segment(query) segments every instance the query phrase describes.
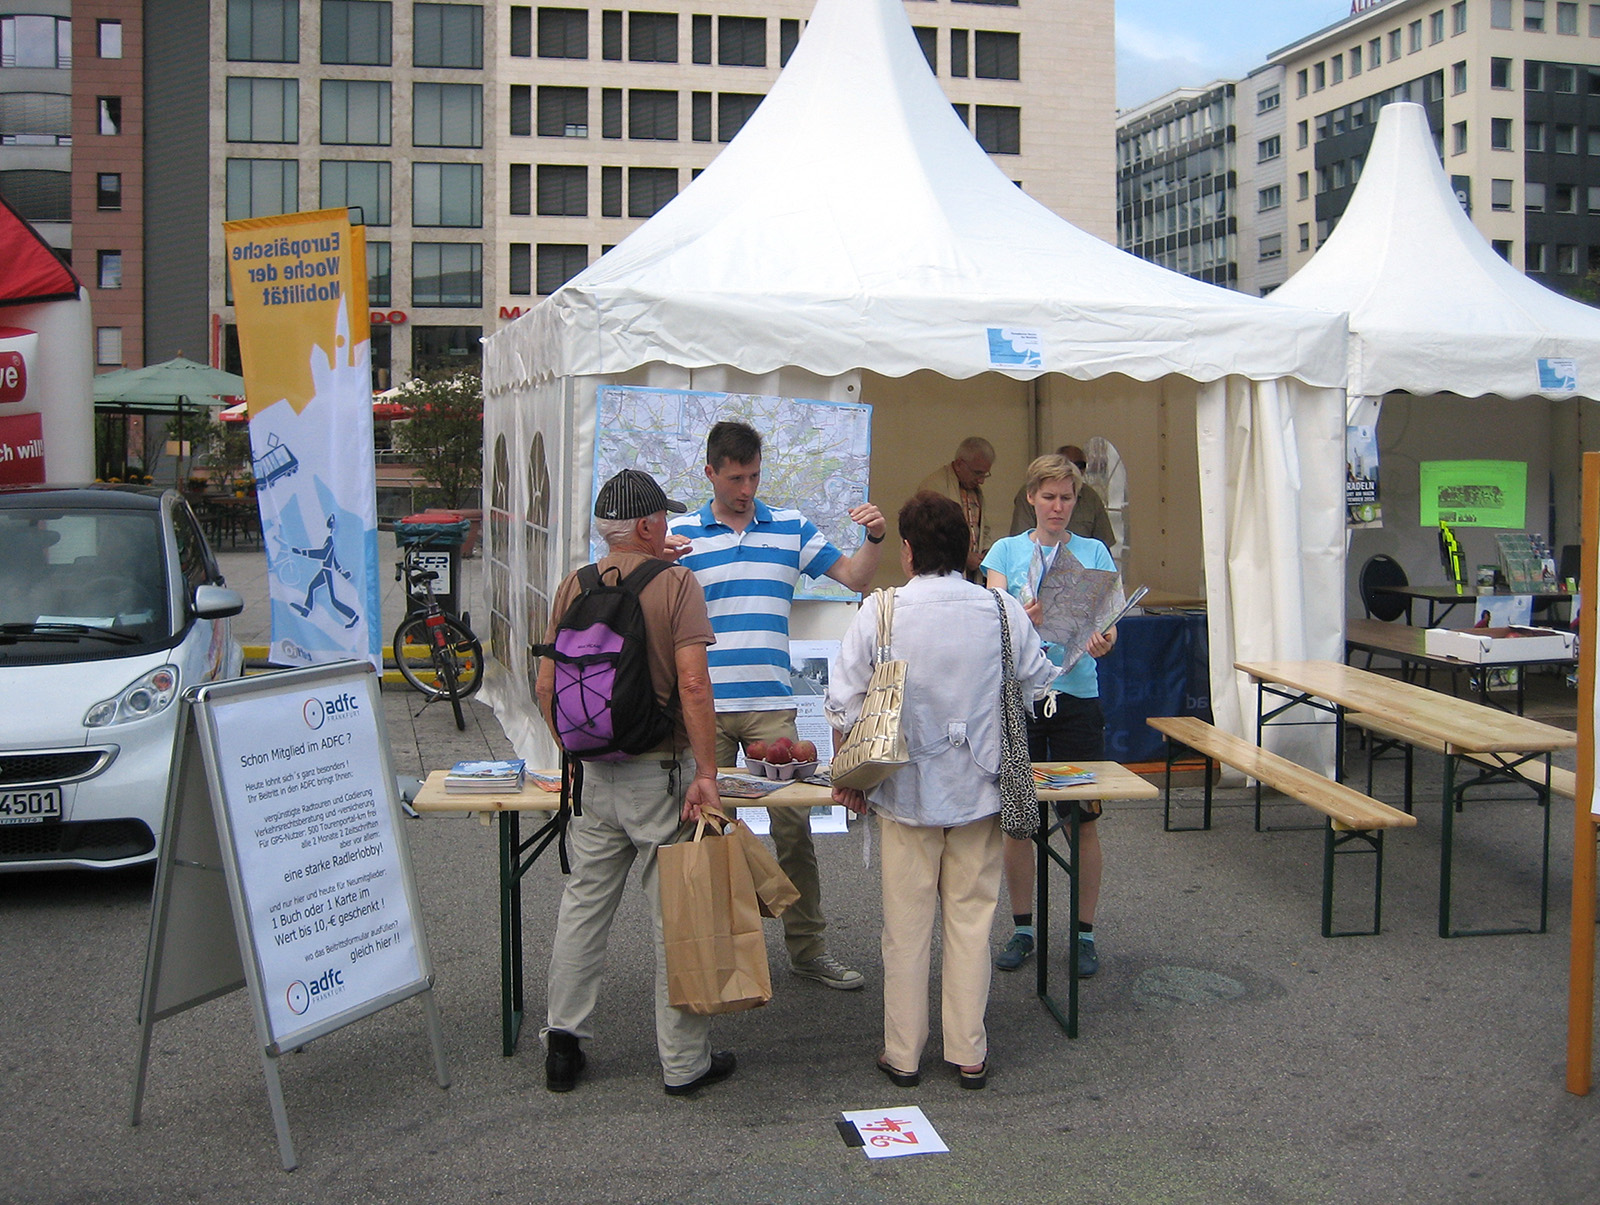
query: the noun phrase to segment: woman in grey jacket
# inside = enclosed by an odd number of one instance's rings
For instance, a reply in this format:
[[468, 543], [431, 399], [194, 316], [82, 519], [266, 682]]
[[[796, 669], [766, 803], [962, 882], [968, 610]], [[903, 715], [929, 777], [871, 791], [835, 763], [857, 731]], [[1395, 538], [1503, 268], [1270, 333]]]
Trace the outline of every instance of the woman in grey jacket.
[[[897, 518], [907, 585], [894, 591], [891, 655], [908, 663], [901, 725], [912, 762], [866, 793], [836, 787], [834, 799], [860, 813], [869, 805], [879, 816], [883, 889], [884, 1045], [877, 1065], [895, 1084], [909, 1088], [920, 1082], [920, 1059], [929, 1034], [928, 987], [935, 906], [942, 912], [942, 1015], [944, 1060], [957, 1069], [963, 1087], [982, 1088], [987, 1078], [987, 1040], [984, 1022], [990, 979], [989, 937], [1001, 879], [1002, 847], [996, 779], [1000, 756], [1001, 651], [998, 606], [1006, 607], [1016, 670], [1027, 698], [1041, 696], [1055, 672], [1015, 599], [966, 582], [963, 577], [969, 533], [959, 505], [928, 491], [908, 500]], [[876, 597], [867, 599], [844, 638], [827, 694], [826, 711], [837, 733], [845, 733], [860, 715], [871, 675], [877, 623]]]

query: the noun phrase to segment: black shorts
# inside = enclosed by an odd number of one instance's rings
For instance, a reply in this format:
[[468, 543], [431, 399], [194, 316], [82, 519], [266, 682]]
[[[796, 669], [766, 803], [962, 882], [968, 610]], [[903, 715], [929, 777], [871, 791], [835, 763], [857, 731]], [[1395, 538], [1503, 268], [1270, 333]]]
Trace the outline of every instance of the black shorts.
[[[1028, 723], [1029, 750], [1030, 760], [1037, 762], [1079, 762], [1104, 760], [1105, 740], [1105, 722], [1098, 698], [1080, 698], [1060, 693], [1036, 702]], [[1058, 817], [1064, 822], [1070, 817], [1069, 807], [1076, 807], [1080, 824], [1096, 821], [1101, 813], [1101, 801], [1093, 800], [1055, 804]], [[1052, 699], [1055, 703], [1053, 716], [1044, 714]]]

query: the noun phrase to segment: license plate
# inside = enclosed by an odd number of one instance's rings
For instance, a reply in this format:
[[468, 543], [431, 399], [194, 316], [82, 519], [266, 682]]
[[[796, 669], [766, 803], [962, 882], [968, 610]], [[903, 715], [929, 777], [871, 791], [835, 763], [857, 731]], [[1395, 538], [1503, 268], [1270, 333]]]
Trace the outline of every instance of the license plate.
[[62, 819], [62, 791], [57, 787], [20, 789], [0, 789], [0, 824], [20, 824]]

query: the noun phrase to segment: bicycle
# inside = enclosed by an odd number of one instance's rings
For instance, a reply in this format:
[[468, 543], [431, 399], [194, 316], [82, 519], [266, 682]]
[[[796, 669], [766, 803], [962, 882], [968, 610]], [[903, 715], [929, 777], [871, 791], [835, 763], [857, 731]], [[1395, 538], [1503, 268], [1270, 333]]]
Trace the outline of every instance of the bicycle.
[[392, 648], [395, 663], [404, 680], [426, 698], [424, 707], [444, 697], [450, 700], [458, 730], [465, 731], [466, 723], [461, 703], [481, 686], [483, 659], [481, 643], [464, 621], [441, 608], [431, 585], [440, 575], [416, 564], [416, 553], [427, 550], [426, 542], [407, 546], [396, 574], [404, 579], [409, 609], [394, 633]]

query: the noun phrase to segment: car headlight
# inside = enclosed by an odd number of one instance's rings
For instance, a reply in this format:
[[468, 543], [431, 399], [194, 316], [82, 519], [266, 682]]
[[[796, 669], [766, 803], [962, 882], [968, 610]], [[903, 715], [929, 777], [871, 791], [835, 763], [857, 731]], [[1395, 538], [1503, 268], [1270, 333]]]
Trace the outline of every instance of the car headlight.
[[84, 724], [91, 729], [146, 719], [166, 709], [178, 695], [178, 669], [171, 665], [164, 665], [145, 674], [115, 696], [94, 704], [85, 715]]

